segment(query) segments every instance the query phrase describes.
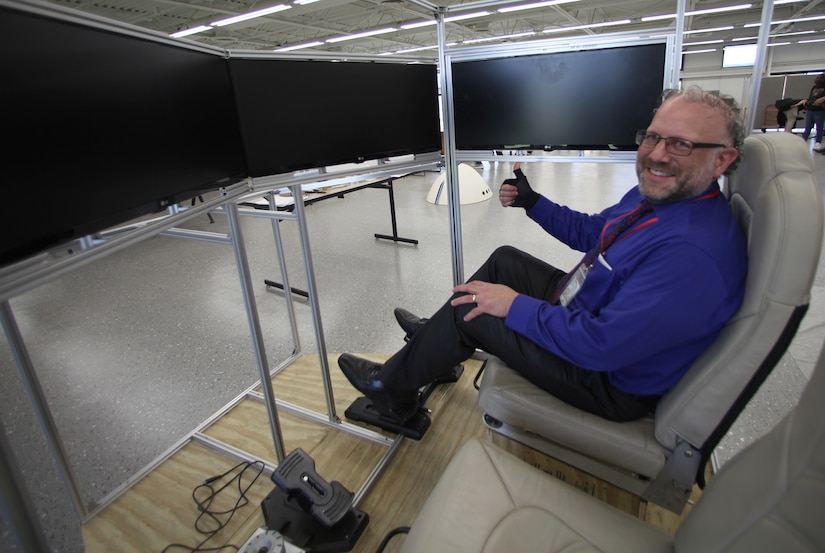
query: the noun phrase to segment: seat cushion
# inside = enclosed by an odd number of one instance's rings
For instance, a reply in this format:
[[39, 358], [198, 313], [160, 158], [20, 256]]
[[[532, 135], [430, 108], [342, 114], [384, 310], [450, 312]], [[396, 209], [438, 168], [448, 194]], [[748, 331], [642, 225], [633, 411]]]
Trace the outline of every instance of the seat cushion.
[[510, 425], [553, 440], [555, 443], [636, 473], [653, 478], [665, 464], [669, 452], [658, 443], [654, 435], [654, 424], [652, 418], [622, 423], [609, 421], [571, 406], [534, 385], [495, 357], [490, 357], [485, 368], [479, 394], [479, 405], [483, 412]]
[[672, 537], [661, 530], [595, 499], [581, 491], [550, 476], [527, 464], [493, 444], [477, 439], [472, 439], [461, 447], [446, 469], [418, 516], [402, 546], [402, 553], [428, 553], [529, 551], [533, 553], [583, 553], [587, 552], [634, 553], [673, 552]]

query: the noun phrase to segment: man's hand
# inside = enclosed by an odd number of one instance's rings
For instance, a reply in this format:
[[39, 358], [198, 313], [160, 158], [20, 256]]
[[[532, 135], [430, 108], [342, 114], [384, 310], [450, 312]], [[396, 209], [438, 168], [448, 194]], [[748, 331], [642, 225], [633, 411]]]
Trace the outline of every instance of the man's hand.
[[526, 177], [520, 168], [520, 161], [514, 165], [514, 173], [517, 178], [506, 179], [503, 183], [500, 189], [499, 194], [500, 203], [505, 207], [522, 207], [528, 210], [532, 208], [539, 199], [539, 194], [531, 188]]
[[484, 313], [503, 318], [506, 317], [514, 300], [519, 294], [512, 289], [502, 284], [495, 284], [482, 281], [473, 281], [457, 286], [453, 289], [453, 293], [465, 293], [465, 295], [456, 298], [451, 301], [451, 305], [455, 307], [464, 304], [476, 304], [475, 308], [468, 312], [463, 320], [468, 321]]

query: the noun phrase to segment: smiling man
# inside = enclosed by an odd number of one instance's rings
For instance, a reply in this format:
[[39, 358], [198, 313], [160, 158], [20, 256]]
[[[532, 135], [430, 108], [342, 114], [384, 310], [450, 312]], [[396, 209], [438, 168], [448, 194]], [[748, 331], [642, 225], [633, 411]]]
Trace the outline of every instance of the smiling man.
[[419, 407], [417, 388], [438, 379], [479, 349], [497, 356], [539, 387], [577, 407], [612, 420], [632, 420], [648, 414], [715, 338], [742, 301], [747, 267], [746, 243], [716, 179], [734, 169], [745, 134], [739, 110], [732, 99], [693, 87], [683, 91], [666, 91], [649, 127], [637, 134], [637, 184], [615, 205], [591, 216], [556, 204], [533, 190], [517, 164], [514, 178], [504, 181], [498, 196], [504, 207], [521, 207], [544, 230], [586, 256], [568, 274], [513, 247], [498, 248], [467, 283], [454, 287], [452, 298], [428, 320], [397, 309], [396, 314], [409, 339], [406, 345], [382, 365], [344, 353], [338, 363], [352, 385], [370, 399], [381, 414], [399, 424], [411, 418]]

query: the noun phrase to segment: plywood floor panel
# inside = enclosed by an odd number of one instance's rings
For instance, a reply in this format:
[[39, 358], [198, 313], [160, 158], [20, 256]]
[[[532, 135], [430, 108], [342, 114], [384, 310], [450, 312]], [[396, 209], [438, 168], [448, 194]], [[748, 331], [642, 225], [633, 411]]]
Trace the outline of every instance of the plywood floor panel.
[[[639, 500], [572, 468], [543, 459], [489, 432], [483, 424], [473, 381], [482, 361], [471, 359], [465, 363], [465, 371], [458, 383], [437, 386], [427, 405], [431, 412], [432, 424], [421, 441], [405, 439], [357, 508], [369, 514], [370, 521], [354, 549], [354, 553], [373, 553], [388, 532], [396, 528], [411, 525], [439, 477], [459, 446], [471, 437], [487, 437], [550, 473], [625, 511], [672, 530], [678, 525], [678, 517], [669, 513], [646, 509]], [[197, 511], [191, 496], [193, 488], [208, 478], [230, 469], [236, 462], [200, 444], [189, 443], [155, 469], [87, 523], [82, 530], [88, 552], [159, 552], [169, 543], [178, 542], [194, 546], [204, 538], [193, 529]], [[337, 480], [350, 490], [357, 491], [387, 450], [387, 446], [353, 435], [342, 430], [281, 411], [279, 417], [286, 454], [299, 446], [315, 460], [317, 472], [328, 481]], [[265, 405], [257, 399], [245, 398], [203, 431], [209, 436], [245, 451], [256, 458], [275, 464], [276, 459]], [[318, 355], [305, 354], [272, 379], [275, 397], [325, 415], [326, 409]], [[253, 531], [264, 523], [260, 503], [274, 486], [265, 473], [255, 485], [250, 495], [250, 504], [237, 513], [229, 526], [209, 542], [209, 546], [228, 544], [241, 545]], [[337, 368], [337, 355], [329, 355], [330, 375], [337, 414], [342, 418], [347, 407], [358, 396]], [[398, 551], [405, 537], [397, 536], [384, 551], [391, 553]], [[364, 355], [380, 362], [388, 356]]]

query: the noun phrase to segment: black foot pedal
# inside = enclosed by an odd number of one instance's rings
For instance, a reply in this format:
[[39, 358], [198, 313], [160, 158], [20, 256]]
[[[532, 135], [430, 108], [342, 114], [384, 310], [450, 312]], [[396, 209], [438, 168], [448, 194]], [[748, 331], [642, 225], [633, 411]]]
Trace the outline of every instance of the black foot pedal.
[[420, 392], [420, 399], [422, 404], [426, 404], [426, 403], [433, 392], [438, 385], [443, 384], [454, 383], [458, 381], [463, 373], [464, 369], [464, 365], [457, 365], [450, 371], [439, 377], [431, 383], [423, 387]]
[[433, 383], [436, 384], [454, 383], [458, 381], [463, 373], [464, 369], [464, 365], [456, 365], [452, 370], [441, 376], [436, 379]]
[[409, 420], [402, 425], [397, 422], [382, 415], [377, 411], [372, 401], [363, 396], [355, 400], [345, 412], [345, 416], [350, 419], [372, 425], [394, 433], [400, 434], [415, 440], [420, 440], [430, 425], [431, 421], [429, 416], [421, 409]]
[[261, 502], [267, 528], [280, 533], [291, 543], [308, 551], [342, 552], [351, 550], [369, 521], [368, 515], [352, 507], [353, 494], [337, 481], [329, 483], [317, 474], [313, 459], [298, 447], [285, 458], [271, 476], [276, 488]]
[[319, 476], [315, 470], [314, 460], [302, 450], [298, 448], [288, 455], [278, 466], [271, 478], [275, 484], [296, 498], [297, 502], [308, 512], [323, 525], [329, 527], [340, 521], [352, 505], [354, 494], [336, 481], [329, 483]]
[[369, 522], [369, 517], [366, 513], [351, 507], [341, 520], [330, 528], [320, 524], [312, 517], [307, 514], [287, 492], [276, 486], [261, 504], [266, 527], [279, 533], [290, 543], [307, 552], [322, 552], [335, 553], [352, 551], [356, 543]]

